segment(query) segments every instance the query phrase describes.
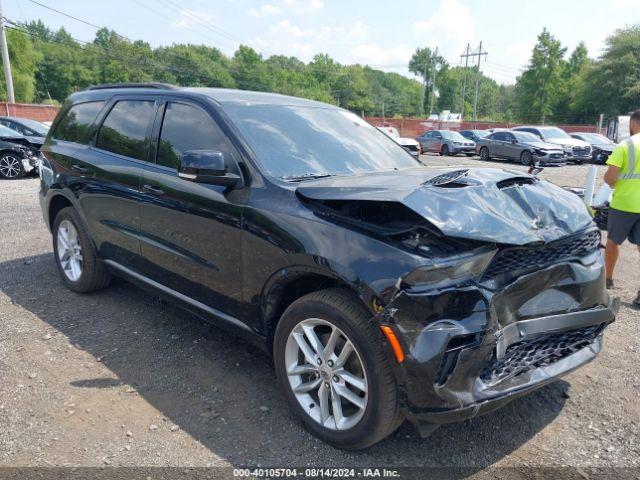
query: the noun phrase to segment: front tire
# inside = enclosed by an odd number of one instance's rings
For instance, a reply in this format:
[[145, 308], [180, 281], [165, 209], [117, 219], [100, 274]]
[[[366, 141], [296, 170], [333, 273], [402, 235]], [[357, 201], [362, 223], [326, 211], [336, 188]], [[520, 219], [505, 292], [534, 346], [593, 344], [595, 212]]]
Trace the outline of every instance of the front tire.
[[481, 160], [485, 161], [489, 161], [491, 160], [488, 147], [485, 146], [480, 149], [480, 156]]
[[345, 289], [328, 289], [306, 295], [287, 308], [277, 326], [274, 341], [274, 357], [276, 374], [289, 404], [311, 433], [322, 440], [339, 448], [355, 450], [368, 447], [390, 435], [404, 421], [399, 409], [397, 388], [383, 343], [382, 335], [370, 320], [371, 316], [353, 293]]
[[531, 166], [532, 164], [532, 155], [530, 151], [526, 150], [524, 150], [521, 154], [520, 158], [521, 164], [527, 166]]
[[25, 176], [26, 172], [22, 163], [22, 157], [18, 154], [10, 152], [9, 153], [5, 153], [0, 156], [0, 178], [11, 180], [21, 178]]
[[441, 148], [441, 153], [440, 151], [441, 156], [449, 156], [450, 154], [449, 148], [447, 145], [443, 145]]
[[59, 272], [65, 285], [71, 290], [78, 293], [84, 293], [101, 289], [108, 285], [111, 277], [104, 265], [97, 256], [95, 248], [83, 224], [74, 208], [68, 207], [60, 210], [55, 219], [52, 230], [54, 255]]

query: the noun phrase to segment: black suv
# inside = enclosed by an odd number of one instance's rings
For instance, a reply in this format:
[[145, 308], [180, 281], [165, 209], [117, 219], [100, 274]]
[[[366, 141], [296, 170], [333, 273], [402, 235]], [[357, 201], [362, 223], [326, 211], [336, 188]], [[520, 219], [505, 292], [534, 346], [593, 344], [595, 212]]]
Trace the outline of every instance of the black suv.
[[364, 448], [386, 437], [407, 418], [425, 435], [440, 424], [468, 419], [498, 407], [592, 360], [600, 350], [603, 328], [614, 320], [616, 305], [606, 294], [599, 232], [579, 197], [536, 177], [495, 169], [429, 170], [387, 136], [352, 113], [330, 105], [268, 93], [144, 84], [99, 86], [72, 95], [63, 106], [45, 142], [40, 197], [45, 220], [52, 231], [55, 260], [65, 285], [77, 293], [106, 287], [112, 273], [157, 292], [199, 315], [243, 336], [271, 354], [284, 396], [313, 435], [342, 448]]

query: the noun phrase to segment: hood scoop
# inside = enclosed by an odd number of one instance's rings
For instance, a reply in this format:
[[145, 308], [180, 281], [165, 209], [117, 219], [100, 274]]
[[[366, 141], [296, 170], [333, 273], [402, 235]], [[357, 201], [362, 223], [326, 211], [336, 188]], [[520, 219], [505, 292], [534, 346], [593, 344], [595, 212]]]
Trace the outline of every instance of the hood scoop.
[[496, 183], [497, 188], [502, 190], [508, 188], [513, 187], [517, 187], [525, 185], [533, 185], [537, 180], [532, 177], [514, 177], [503, 180]]
[[454, 184], [457, 186], [467, 186], [464, 182], [459, 181], [468, 175], [469, 169], [465, 169], [463, 170], [457, 170], [437, 175], [429, 179], [422, 183], [422, 185], [427, 186], [455, 186], [451, 184]]

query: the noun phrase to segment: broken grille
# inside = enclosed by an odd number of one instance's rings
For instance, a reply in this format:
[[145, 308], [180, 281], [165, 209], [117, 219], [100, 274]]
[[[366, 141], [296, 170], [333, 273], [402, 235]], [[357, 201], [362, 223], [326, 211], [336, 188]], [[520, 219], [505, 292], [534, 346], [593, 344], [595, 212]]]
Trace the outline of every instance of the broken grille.
[[579, 258], [597, 250], [601, 241], [600, 232], [594, 230], [581, 235], [568, 238], [544, 245], [533, 247], [506, 249], [498, 253], [485, 273], [484, 278], [490, 278], [505, 274], [540, 269], [573, 258]]
[[494, 359], [479, 376], [484, 383], [492, 385], [517, 376], [528, 371], [550, 365], [590, 345], [599, 336], [606, 324], [601, 324], [593, 326], [559, 333], [546, 334], [532, 339], [519, 342], [508, 347], [502, 359]]

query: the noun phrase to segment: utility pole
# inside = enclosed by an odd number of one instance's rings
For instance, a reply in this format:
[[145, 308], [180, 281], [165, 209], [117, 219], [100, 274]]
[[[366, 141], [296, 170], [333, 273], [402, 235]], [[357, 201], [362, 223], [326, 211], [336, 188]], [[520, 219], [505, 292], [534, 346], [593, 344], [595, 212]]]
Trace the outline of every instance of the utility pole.
[[7, 87], [7, 95], [9, 103], [15, 103], [14, 91], [13, 86], [12, 76], [8, 49], [4, 22], [4, 18], [2, 14], [2, 6], [0, 0], [0, 46], [4, 71]]
[[485, 58], [488, 54], [488, 52], [483, 52], [482, 47], [482, 41], [480, 41], [478, 52], [475, 54], [478, 58], [475, 89], [473, 113], [474, 120], [477, 120], [477, 106], [478, 94], [480, 75], [480, 65], [481, 59], [484, 54]]
[[465, 53], [461, 55], [461, 59], [463, 56], [465, 59], [465, 64], [463, 76], [462, 96], [461, 105], [461, 121], [464, 121], [465, 98], [466, 86], [466, 81], [468, 65], [468, 59], [470, 55], [470, 45], [468, 42]]
[[428, 59], [425, 59], [425, 61], [423, 73], [423, 86], [421, 94], [421, 100], [419, 112], [420, 112], [420, 116], [423, 116], [424, 112], [424, 106], [425, 94], [427, 86], [427, 73]]
[[438, 49], [436, 45], [435, 52], [433, 57], [432, 76], [432, 85], [430, 101], [429, 115], [431, 115], [433, 110], [433, 106], [435, 94], [437, 67], [438, 59], [437, 61]]

